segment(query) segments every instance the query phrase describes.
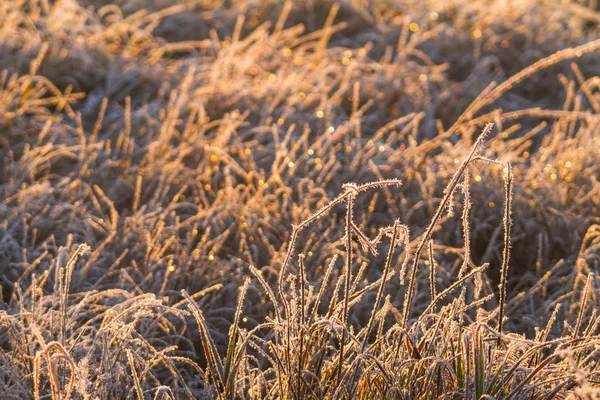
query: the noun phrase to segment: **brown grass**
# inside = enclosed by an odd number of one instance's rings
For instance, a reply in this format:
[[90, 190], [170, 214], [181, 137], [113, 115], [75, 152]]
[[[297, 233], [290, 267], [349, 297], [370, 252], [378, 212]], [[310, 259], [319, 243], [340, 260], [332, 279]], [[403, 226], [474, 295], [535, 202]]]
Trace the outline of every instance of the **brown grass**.
[[0, 395], [7, 399], [177, 399], [182, 398], [277, 399], [595, 399], [600, 397], [600, 320], [597, 276], [600, 269], [600, 66], [600, 16], [596, 2], [492, 1], [316, 1], [300, 2], [192, 0], [168, 1], [7, 0], [0, 2]]

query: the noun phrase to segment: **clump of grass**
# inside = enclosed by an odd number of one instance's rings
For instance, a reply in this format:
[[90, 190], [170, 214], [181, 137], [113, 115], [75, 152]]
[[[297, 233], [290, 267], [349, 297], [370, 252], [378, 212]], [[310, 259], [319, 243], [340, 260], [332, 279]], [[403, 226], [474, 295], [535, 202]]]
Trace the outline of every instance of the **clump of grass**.
[[[570, 353], [584, 351], [590, 363], [582, 367], [582, 356], [577, 357], [578, 373], [595, 380], [596, 347], [598, 343], [595, 316], [588, 324], [586, 335], [582, 337], [579, 331], [592, 278], [588, 280], [573, 335], [548, 340], [549, 331], [555, 322], [556, 312], [552, 315], [544, 332], [533, 340], [503, 331], [510, 236], [513, 176], [511, 166], [477, 156], [485, 137], [492, 129], [488, 124], [444, 191], [446, 200], [450, 198], [471, 162], [479, 160], [503, 167], [505, 176], [505, 246], [499, 290], [496, 294], [467, 302], [464, 289], [459, 297], [449, 297], [453, 292], [466, 287], [467, 282], [484, 273], [489, 264], [474, 268], [433, 298], [421, 314], [414, 315], [409, 304], [415, 293], [416, 271], [422, 262], [420, 252], [428, 242], [431, 263], [433, 248], [429, 235], [447, 204], [443, 200], [427, 231], [410, 244], [398, 238], [409, 231], [397, 220], [371, 240], [353, 223], [352, 206], [360, 193], [387, 185], [399, 186], [399, 182], [390, 181], [363, 185], [347, 184], [342, 194], [294, 228], [293, 239], [282, 265], [286, 277], [279, 280], [279, 301], [260, 273], [252, 266], [253, 272], [275, 307], [277, 319], [255, 326], [240, 344], [231, 339], [227, 354], [238, 354], [239, 385], [236, 392], [239, 397], [328, 398], [383, 398], [394, 397], [439, 398], [449, 395], [470, 398], [549, 398], [578, 386]], [[312, 224], [323, 218], [338, 204], [346, 204], [345, 236], [342, 240], [345, 257], [344, 267], [336, 282], [328, 282], [333, 259], [319, 290], [306, 281], [305, 255], [300, 254], [297, 273], [289, 269], [299, 235]], [[403, 311], [396, 308], [389, 297], [381, 303], [391, 276], [398, 271], [391, 271], [394, 256], [400, 243], [405, 243], [404, 252], [414, 252], [413, 268], [406, 285]], [[353, 284], [362, 281], [365, 271], [363, 266], [354, 275], [353, 248], [359, 246], [374, 255], [386, 236], [390, 238], [387, 255], [380, 278], [374, 282]], [[378, 290], [367, 324], [351, 323], [348, 318], [371, 290]], [[328, 283], [334, 288], [333, 296], [320, 313], [319, 306], [325, 302], [323, 288]], [[482, 310], [496, 296], [499, 307], [483, 317]], [[214, 343], [203, 327], [204, 343]], [[243, 305], [238, 303], [234, 333]], [[217, 391], [225, 399], [233, 393]], [[284, 313], [279, 315], [279, 303], [283, 305]], [[497, 329], [490, 326], [497, 319]], [[374, 336], [371, 330], [378, 323]]]

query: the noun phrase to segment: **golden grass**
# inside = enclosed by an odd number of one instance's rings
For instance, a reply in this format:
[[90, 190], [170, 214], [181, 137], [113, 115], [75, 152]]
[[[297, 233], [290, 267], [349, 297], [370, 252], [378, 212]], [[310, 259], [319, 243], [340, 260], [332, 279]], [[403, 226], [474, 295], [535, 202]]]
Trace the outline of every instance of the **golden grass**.
[[600, 341], [597, 278], [600, 266], [600, 151], [599, 16], [595, 2], [416, 1], [177, 1], [5, 0], [0, 4], [0, 397], [10, 399], [177, 399], [181, 398], [258, 399], [595, 399], [600, 397]]

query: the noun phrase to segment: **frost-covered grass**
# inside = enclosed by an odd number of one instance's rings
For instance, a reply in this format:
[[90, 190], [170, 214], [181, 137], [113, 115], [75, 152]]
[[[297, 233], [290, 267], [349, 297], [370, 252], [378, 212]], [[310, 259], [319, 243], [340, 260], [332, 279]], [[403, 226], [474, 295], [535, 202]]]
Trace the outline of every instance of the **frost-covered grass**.
[[0, 339], [0, 398], [145, 399], [213, 398], [506, 399], [596, 399], [600, 397], [600, 329], [598, 273], [600, 269], [600, 17], [595, 1], [412, 0], [404, 1], [311, 0], [307, 2], [167, 0], [5, 0], [0, 2]]

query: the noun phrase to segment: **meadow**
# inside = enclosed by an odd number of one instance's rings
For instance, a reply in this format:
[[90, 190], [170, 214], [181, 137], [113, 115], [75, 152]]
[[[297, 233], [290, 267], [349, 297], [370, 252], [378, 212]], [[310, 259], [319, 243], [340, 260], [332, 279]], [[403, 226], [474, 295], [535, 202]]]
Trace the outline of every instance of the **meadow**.
[[600, 399], [600, 52], [600, 4], [595, 0], [388, 0], [114, 0], [2, 0], [0, 4], [0, 399], [513, 399]]

